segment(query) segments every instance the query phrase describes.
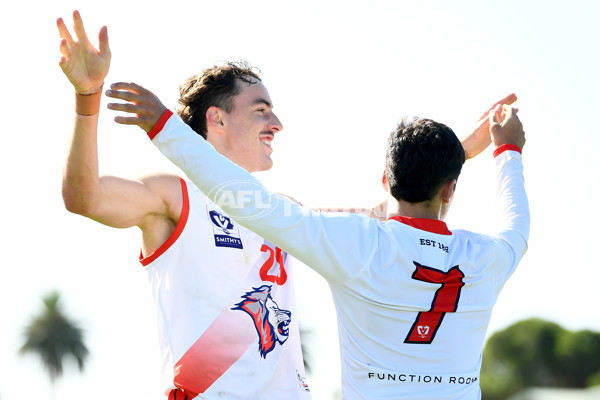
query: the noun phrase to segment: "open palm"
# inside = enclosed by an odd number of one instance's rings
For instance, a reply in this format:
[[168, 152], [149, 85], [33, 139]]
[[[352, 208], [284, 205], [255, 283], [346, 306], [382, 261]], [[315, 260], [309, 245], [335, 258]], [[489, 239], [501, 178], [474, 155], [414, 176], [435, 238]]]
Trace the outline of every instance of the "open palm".
[[62, 56], [60, 60], [59, 65], [78, 93], [85, 94], [92, 93], [100, 89], [109, 70], [110, 65], [111, 55], [108, 43], [108, 35], [106, 26], [102, 27], [99, 34], [99, 48], [98, 50], [92, 46], [86, 34], [81, 17], [78, 11], [73, 11], [74, 31], [78, 40], [73, 39], [62, 18], [57, 19], [57, 25], [61, 39], [60, 48]]

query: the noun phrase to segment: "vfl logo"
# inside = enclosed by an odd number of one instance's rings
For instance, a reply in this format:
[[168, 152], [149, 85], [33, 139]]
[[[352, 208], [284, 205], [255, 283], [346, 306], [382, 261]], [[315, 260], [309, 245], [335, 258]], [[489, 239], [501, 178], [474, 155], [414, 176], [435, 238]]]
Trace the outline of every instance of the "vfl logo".
[[213, 210], [210, 210], [209, 213], [210, 218], [213, 223], [214, 224], [218, 227], [222, 229], [224, 233], [229, 234], [230, 234], [229, 230], [233, 229], [233, 225], [230, 218], [223, 215]]
[[418, 335], [424, 338], [428, 335], [430, 327], [426, 325], [424, 326], [420, 325], [417, 327], [417, 331]]
[[253, 320], [258, 336], [259, 353], [264, 358], [274, 349], [277, 343], [283, 345], [289, 336], [289, 327], [291, 320], [291, 312], [287, 310], [281, 310], [275, 301], [271, 298], [271, 290], [272, 286], [264, 285], [256, 288], [242, 296], [243, 300], [231, 309], [245, 311]]
[[208, 213], [210, 219], [213, 224], [213, 230], [215, 241], [215, 246], [220, 247], [225, 247], [242, 249], [243, 247], [242, 242], [239, 236], [239, 232], [234, 231], [234, 226], [230, 218], [214, 210], [209, 210]]

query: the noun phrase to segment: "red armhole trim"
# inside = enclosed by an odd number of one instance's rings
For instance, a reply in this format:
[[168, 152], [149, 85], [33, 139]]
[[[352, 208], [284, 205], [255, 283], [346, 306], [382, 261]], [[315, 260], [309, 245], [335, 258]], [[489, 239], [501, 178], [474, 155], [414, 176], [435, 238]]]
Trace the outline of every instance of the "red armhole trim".
[[496, 157], [505, 151], [509, 150], [516, 151], [520, 153], [522, 153], [522, 149], [518, 146], [513, 144], [504, 144], [495, 149], [493, 153], [494, 158]]
[[183, 199], [182, 209], [179, 221], [174, 231], [166, 241], [155, 251], [146, 257], [145, 258], [140, 250], [139, 262], [145, 267], [151, 263], [163, 254], [174, 244], [181, 234], [187, 222], [189, 214], [189, 197], [185, 181], [181, 178], [179, 178], [181, 182]]
[[164, 128], [164, 126], [168, 120], [173, 114], [172, 110], [167, 109], [161, 116], [155, 125], [151, 130], [147, 132], [148, 137], [152, 140], [153, 140], [158, 133]]

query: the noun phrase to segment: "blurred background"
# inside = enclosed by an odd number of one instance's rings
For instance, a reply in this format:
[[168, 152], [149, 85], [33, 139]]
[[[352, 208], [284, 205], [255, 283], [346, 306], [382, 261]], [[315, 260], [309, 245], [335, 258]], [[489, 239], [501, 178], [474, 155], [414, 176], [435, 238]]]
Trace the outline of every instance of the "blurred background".
[[[462, 137], [493, 102], [514, 91], [520, 98], [516, 104], [528, 138], [523, 157], [533, 220], [528, 253], [500, 296], [490, 324], [481, 380], [485, 399], [550, 399], [549, 388], [564, 398], [598, 398], [600, 344], [598, 233], [600, 222], [594, 203], [600, 196], [600, 169], [597, 162], [600, 134], [598, 123], [600, 3], [593, 1], [338, 1], [135, 1], [56, 1], [12, 2], [2, 5], [2, 98], [3, 137], [0, 156], [2, 226], [0, 284], [0, 400], [10, 400], [26, 394], [41, 399], [104, 399], [117, 394], [143, 399], [162, 399], [167, 384], [162, 373], [153, 306], [145, 274], [137, 260], [141, 236], [136, 229], [115, 230], [66, 212], [60, 194], [61, 170], [73, 113], [73, 90], [58, 66], [59, 38], [54, 21], [60, 16], [72, 27], [71, 11], [79, 9], [93, 44], [102, 25], [107, 25], [113, 59], [107, 82], [134, 81], [155, 92], [171, 109], [176, 106], [179, 82], [217, 61], [246, 59], [259, 68], [285, 129], [274, 138], [274, 169], [257, 175], [268, 187], [313, 206], [374, 206], [385, 197], [380, 185], [386, 137], [403, 115], [418, 115], [446, 123]], [[340, 374], [335, 315], [327, 284], [306, 266], [296, 266], [298, 308], [310, 370], [308, 381], [315, 400], [339, 397]], [[150, 145], [140, 129], [116, 125], [113, 112], [102, 108], [99, 145], [101, 172], [132, 178], [155, 171], [179, 172]], [[449, 227], [492, 232], [494, 179], [491, 150], [465, 164], [448, 222]], [[62, 333], [41, 343], [42, 333], [56, 330]], [[55, 368], [64, 353], [63, 371]], [[45, 351], [60, 346], [62, 354]]]

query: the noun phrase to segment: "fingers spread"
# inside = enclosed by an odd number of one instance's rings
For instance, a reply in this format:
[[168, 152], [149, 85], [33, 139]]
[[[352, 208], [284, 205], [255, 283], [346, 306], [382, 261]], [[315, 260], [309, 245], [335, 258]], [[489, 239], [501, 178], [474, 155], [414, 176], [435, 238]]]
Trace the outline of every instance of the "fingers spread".
[[59, 48], [61, 53], [64, 57], [68, 57], [69, 55], [69, 47], [68, 42], [67, 40], [63, 38], [61, 41]]
[[137, 125], [139, 126], [141, 122], [139, 118], [135, 117], [134, 117], [115, 116], [117, 117], [114, 117], [114, 121], [120, 124], [129, 125]]
[[138, 106], [138, 105], [130, 103], [109, 103], [108, 105], [107, 103], [107, 108], [116, 111], [120, 111], [129, 113], [134, 114], [140, 114], [143, 109], [144, 108]]
[[103, 26], [100, 30], [99, 35], [99, 51], [100, 55], [106, 56], [110, 56], [110, 50], [109, 46], [108, 37], [107, 27]]
[[60, 51], [62, 55], [59, 62], [59, 66], [60, 66], [62, 70], [66, 72], [69, 68], [68, 69], [69, 60], [69, 56], [70, 54], [66, 39], [62, 39], [61, 42], [60, 47]]
[[77, 10], [76, 9], [73, 13], [74, 25], [74, 30], [79, 41], [80, 40], [88, 40], [87, 37], [83, 24], [82, 18]]
[[148, 92], [145, 88], [135, 83], [131, 82], [128, 83], [124, 82], [118, 82], [111, 84], [110, 88], [116, 91], [125, 91], [138, 94], [147, 94]]
[[62, 18], [58, 18], [56, 22], [60, 37], [64, 40], [65, 38], [68, 43], [72, 43], [73, 41], [72, 37], [65, 24]]
[[120, 124], [127, 125], [134, 125], [138, 126], [146, 132], [150, 131], [155, 124], [156, 123], [156, 119], [149, 118], [145, 116], [126, 117], [124, 116], [115, 116], [114, 121]]
[[106, 91], [106, 95], [109, 97], [126, 101], [136, 104], [138, 104], [142, 97], [140, 94], [133, 92], [135, 91], [124, 89], [120, 90], [116, 90], [112, 89]]

